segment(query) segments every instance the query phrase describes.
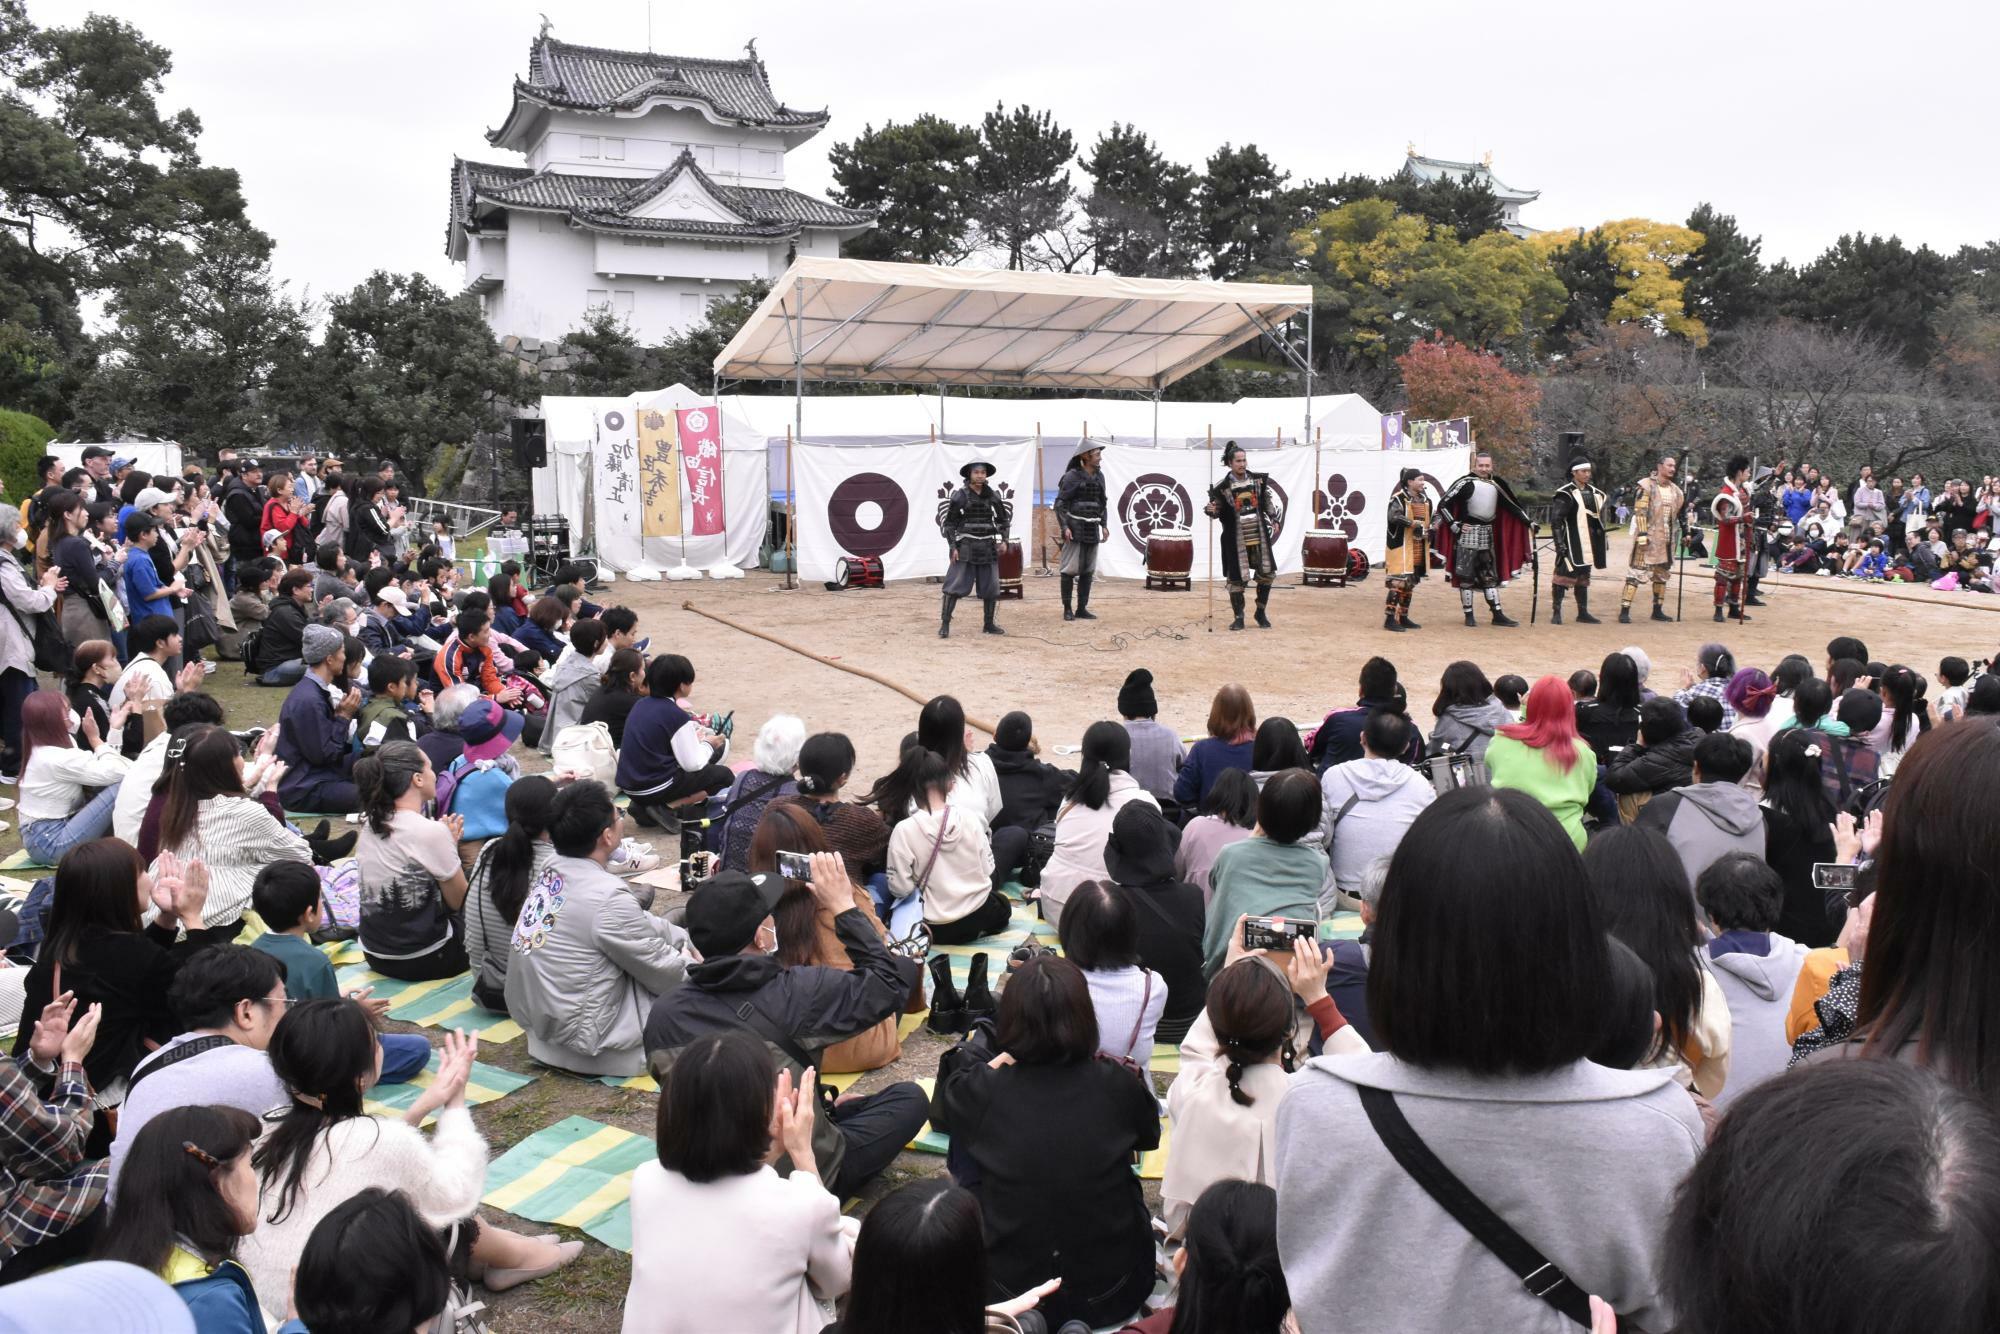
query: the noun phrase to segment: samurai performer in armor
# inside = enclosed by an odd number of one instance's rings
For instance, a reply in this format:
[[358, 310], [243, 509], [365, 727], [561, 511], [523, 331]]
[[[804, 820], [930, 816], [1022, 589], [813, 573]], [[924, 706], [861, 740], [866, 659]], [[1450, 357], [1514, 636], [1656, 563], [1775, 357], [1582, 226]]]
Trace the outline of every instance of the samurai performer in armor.
[[1420, 628], [1408, 615], [1415, 587], [1426, 575], [1430, 560], [1432, 508], [1419, 468], [1403, 468], [1387, 509], [1387, 546], [1383, 560], [1387, 586], [1384, 629], [1395, 632]]
[[1640, 583], [1650, 579], [1652, 595], [1652, 621], [1673, 621], [1663, 610], [1669, 571], [1674, 559], [1674, 524], [1683, 506], [1684, 493], [1675, 481], [1678, 464], [1674, 455], [1660, 457], [1654, 474], [1637, 482], [1631, 521], [1632, 548], [1621, 600], [1619, 623], [1630, 623], [1632, 605]]
[[1710, 510], [1717, 524], [1715, 562], [1714, 621], [1725, 621], [1725, 603], [1728, 618], [1742, 622], [1751, 619], [1742, 611], [1741, 602], [1746, 583], [1750, 546], [1754, 539], [1754, 515], [1747, 481], [1751, 460], [1741, 455], [1731, 456], [1726, 466], [1727, 479], [1711, 503]]
[[960, 471], [967, 484], [951, 493], [940, 527], [952, 554], [944, 584], [939, 638], [948, 638], [954, 608], [962, 596], [975, 593], [984, 603], [984, 634], [1005, 634], [994, 619], [999, 591], [998, 554], [1011, 526], [1011, 506], [994, 491], [988, 481], [995, 469], [990, 462], [976, 461], [964, 465]]
[[1743, 602], [1744, 608], [1766, 606], [1760, 595], [1760, 584], [1772, 561], [1775, 532], [1781, 511], [1776, 494], [1777, 471], [1766, 467], [1750, 483], [1750, 504], [1753, 520], [1750, 530], [1747, 594]]
[[1442, 498], [1438, 509], [1444, 521], [1435, 535], [1439, 550], [1446, 560], [1449, 580], [1459, 589], [1466, 626], [1475, 626], [1474, 590], [1481, 591], [1489, 607], [1491, 624], [1505, 628], [1519, 625], [1501, 609], [1499, 586], [1513, 577], [1531, 561], [1533, 524], [1505, 481], [1494, 476], [1493, 457], [1481, 451], [1473, 456], [1471, 473], [1455, 481]]
[[1073, 455], [1058, 485], [1055, 512], [1061, 535], [1060, 584], [1064, 621], [1098, 619], [1086, 609], [1095, 575], [1099, 543], [1108, 535], [1106, 485], [1100, 469], [1101, 447], [1087, 446]]
[[1255, 619], [1260, 628], [1271, 628], [1265, 611], [1276, 573], [1273, 546], [1281, 511], [1266, 475], [1247, 470], [1247, 452], [1232, 440], [1224, 446], [1223, 458], [1228, 471], [1210, 490], [1204, 513], [1221, 521], [1221, 555], [1234, 618], [1228, 629], [1243, 630], [1247, 582], [1253, 577], [1257, 585]]
[[1608, 545], [1605, 518], [1609, 497], [1591, 484], [1592, 466], [1588, 459], [1578, 456], [1570, 465], [1571, 480], [1555, 492], [1552, 518], [1557, 566], [1553, 581], [1552, 624], [1562, 624], [1565, 590], [1574, 591], [1577, 624], [1600, 623], [1588, 610], [1589, 584], [1592, 570], [1606, 568]]

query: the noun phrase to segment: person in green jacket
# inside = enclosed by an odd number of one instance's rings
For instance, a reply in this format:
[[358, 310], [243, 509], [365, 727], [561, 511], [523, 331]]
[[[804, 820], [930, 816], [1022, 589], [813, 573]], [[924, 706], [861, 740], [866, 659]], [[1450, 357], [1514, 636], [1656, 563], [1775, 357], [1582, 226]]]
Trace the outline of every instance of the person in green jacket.
[[1319, 893], [1328, 873], [1327, 857], [1321, 850], [1299, 841], [1318, 828], [1323, 810], [1320, 784], [1310, 769], [1295, 768], [1278, 771], [1265, 782], [1257, 803], [1257, 824], [1251, 836], [1222, 848], [1209, 875], [1213, 892], [1204, 929], [1204, 973], [1211, 978], [1223, 967], [1238, 916], [1277, 916], [1317, 922]]
[[1563, 678], [1550, 674], [1539, 679], [1527, 693], [1525, 721], [1500, 728], [1489, 745], [1485, 756], [1492, 787], [1517, 790], [1535, 799], [1554, 814], [1580, 851], [1587, 840], [1582, 817], [1596, 784], [1597, 768], [1577, 730], [1573, 698]]

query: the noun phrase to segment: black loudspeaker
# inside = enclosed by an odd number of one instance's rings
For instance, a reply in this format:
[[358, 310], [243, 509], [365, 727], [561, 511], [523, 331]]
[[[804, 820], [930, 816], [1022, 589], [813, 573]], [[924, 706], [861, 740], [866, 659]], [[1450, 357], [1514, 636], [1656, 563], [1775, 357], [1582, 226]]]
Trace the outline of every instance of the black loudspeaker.
[[1585, 432], [1572, 430], [1558, 432], [1558, 451], [1565, 459], [1581, 450], [1585, 437]]
[[546, 421], [542, 419], [517, 418], [512, 421], [512, 446], [517, 463], [524, 468], [546, 467], [547, 463]]

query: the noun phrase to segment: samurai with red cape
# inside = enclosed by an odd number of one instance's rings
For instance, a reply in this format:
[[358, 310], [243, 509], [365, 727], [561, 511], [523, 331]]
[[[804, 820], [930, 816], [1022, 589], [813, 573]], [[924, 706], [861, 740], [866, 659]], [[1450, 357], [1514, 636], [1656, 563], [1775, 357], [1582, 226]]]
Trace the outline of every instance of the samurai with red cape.
[[1445, 566], [1447, 581], [1458, 588], [1467, 627], [1475, 625], [1473, 590], [1482, 590], [1495, 626], [1513, 627], [1519, 624], [1504, 613], [1500, 600], [1500, 585], [1518, 576], [1531, 562], [1533, 525], [1506, 481], [1495, 476], [1492, 456], [1483, 452], [1473, 455], [1471, 472], [1448, 487], [1438, 507], [1443, 520], [1435, 529], [1435, 546]]

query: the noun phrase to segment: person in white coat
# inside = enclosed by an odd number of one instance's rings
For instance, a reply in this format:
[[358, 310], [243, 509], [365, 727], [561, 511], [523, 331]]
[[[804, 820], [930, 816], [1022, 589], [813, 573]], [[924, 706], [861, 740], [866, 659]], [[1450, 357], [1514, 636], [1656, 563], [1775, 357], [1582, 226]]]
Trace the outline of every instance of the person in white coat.
[[941, 756], [955, 781], [950, 800], [955, 807], [978, 818], [989, 827], [1002, 810], [1003, 799], [996, 770], [983, 749], [974, 749], [961, 704], [951, 696], [938, 696], [927, 703], [919, 715], [916, 744]]
[[917, 895], [932, 940], [939, 944], [967, 944], [1004, 929], [1013, 914], [1009, 899], [992, 885], [994, 859], [987, 824], [950, 799], [960, 786], [940, 755], [914, 746], [904, 754], [900, 775], [916, 795], [917, 808], [892, 829], [886, 854], [889, 891], [897, 902]]
[[1128, 802], [1138, 800], [1158, 806], [1158, 801], [1129, 774], [1131, 737], [1124, 727], [1115, 722], [1099, 721], [1085, 730], [1081, 750], [1082, 765], [1076, 784], [1057, 815], [1054, 851], [1043, 870], [1038, 898], [1044, 920], [1059, 927], [1062, 907], [1076, 887], [1085, 881], [1109, 879], [1104, 853], [1116, 814]]
[[[1379, 709], [1366, 718], [1361, 735], [1363, 758], [1330, 767], [1322, 777], [1321, 844], [1329, 854], [1333, 879], [1342, 895], [1358, 896], [1369, 865], [1379, 857], [1392, 855], [1415, 819], [1436, 800], [1436, 789], [1430, 780], [1398, 758], [1407, 753], [1413, 727], [1406, 716]], [[1322, 900], [1321, 917], [1329, 916], [1340, 906]]]
[[1793, 1051], [1786, 1025], [1794, 989], [1808, 949], [1774, 931], [1784, 905], [1784, 883], [1778, 873], [1760, 858], [1738, 852], [1723, 856], [1703, 871], [1696, 884], [1696, 896], [1713, 932], [1705, 947], [1708, 969], [1727, 1004], [1732, 1040], [1728, 1081], [1711, 1099], [1720, 1111], [1753, 1087], [1786, 1071]]
[[[728, 1329], [774, 1334], [817, 1334], [835, 1320], [834, 1301], [847, 1291], [859, 1221], [842, 1217], [840, 1200], [820, 1182], [812, 1141], [816, 1093], [810, 1068], [795, 1089], [790, 1071], [779, 1073], [769, 1048], [745, 1029], [700, 1038], [681, 1049], [661, 1084], [656, 1127], [657, 1158], [636, 1168], [631, 1187], [632, 1264], [622, 1323], [623, 1334], [699, 1334]], [[781, 1177], [772, 1164], [788, 1157], [791, 1171]]]
[[1167, 1095], [1173, 1137], [1162, 1186], [1163, 1216], [1173, 1240], [1184, 1236], [1189, 1211], [1204, 1190], [1218, 1180], [1237, 1179], [1271, 1185], [1275, 1178], [1275, 1135], [1278, 1110], [1303, 1051], [1300, 1006], [1321, 1036], [1327, 1054], [1364, 1053], [1371, 1049], [1346, 1021], [1326, 991], [1327, 962], [1313, 941], [1298, 939], [1290, 956], [1244, 949], [1240, 922], [1230, 942], [1228, 962], [1210, 985], [1205, 1009], [1181, 1044], [1181, 1069]]

